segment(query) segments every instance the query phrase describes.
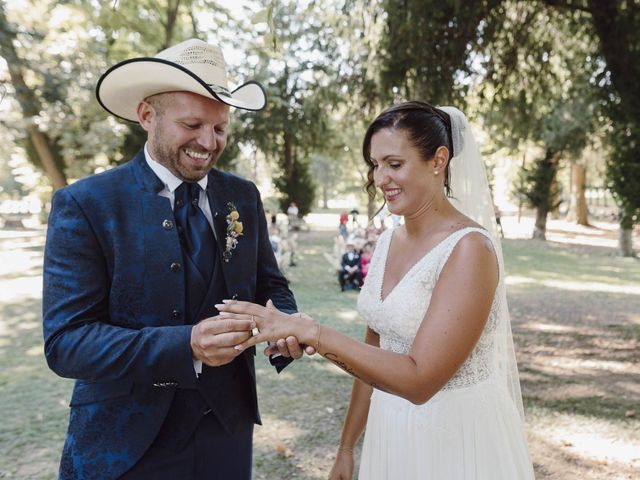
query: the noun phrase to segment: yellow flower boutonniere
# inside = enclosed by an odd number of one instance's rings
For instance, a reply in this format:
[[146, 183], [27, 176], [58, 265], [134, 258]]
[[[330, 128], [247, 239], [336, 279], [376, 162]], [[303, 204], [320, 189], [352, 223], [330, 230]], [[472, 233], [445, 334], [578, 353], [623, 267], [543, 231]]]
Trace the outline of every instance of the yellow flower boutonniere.
[[238, 238], [243, 234], [243, 225], [241, 221], [239, 221], [239, 214], [236, 207], [233, 203], [229, 202], [227, 205], [229, 209], [229, 213], [226, 217], [227, 225], [227, 232], [225, 244], [225, 250], [223, 253], [223, 260], [228, 263], [232, 255], [232, 250], [236, 248], [238, 242]]

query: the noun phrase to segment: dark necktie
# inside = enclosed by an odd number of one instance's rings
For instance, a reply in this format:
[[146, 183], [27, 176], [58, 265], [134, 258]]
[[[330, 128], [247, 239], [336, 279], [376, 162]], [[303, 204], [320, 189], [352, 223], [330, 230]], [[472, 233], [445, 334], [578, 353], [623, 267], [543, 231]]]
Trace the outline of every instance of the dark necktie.
[[199, 309], [208, 289], [217, 257], [217, 246], [211, 227], [198, 204], [201, 187], [196, 183], [183, 182], [175, 191], [174, 212], [183, 251], [183, 262], [185, 267], [187, 310], [187, 317], [189, 322], [194, 323], [198, 321], [194, 316]]

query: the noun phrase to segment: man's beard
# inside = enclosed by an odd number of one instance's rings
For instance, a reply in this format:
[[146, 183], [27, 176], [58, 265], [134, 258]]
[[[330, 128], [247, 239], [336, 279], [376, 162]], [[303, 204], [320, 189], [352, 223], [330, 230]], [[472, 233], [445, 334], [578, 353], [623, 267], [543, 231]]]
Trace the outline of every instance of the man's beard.
[[221, 152], [214, 152], [207, 166], [201, 170], [191, 170], [180, 163], [180, 156], [183, 149], [188, 148], [196, 151], [200, 151], [202, 147], [186, 145], [178, 147], [174, 147], [157, 139], [165, 138], [163, 127], [157, 126], [153, 136], [156, 140], [154, 145], [153, 152], [156, 161], [167, 168], [177, 177], [184, 181], [192, 182], [196, 182], [205, 177], [214, 166]]

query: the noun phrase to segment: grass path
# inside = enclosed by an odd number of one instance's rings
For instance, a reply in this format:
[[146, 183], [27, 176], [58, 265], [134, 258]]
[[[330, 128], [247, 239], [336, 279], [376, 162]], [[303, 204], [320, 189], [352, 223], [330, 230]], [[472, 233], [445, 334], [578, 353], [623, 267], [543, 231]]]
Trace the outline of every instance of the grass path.
[[[504, 241], [509, 297], [522, 380], [531, 449], [538, 479], [631, 479], [640, 467], [640, 293], [640, 261], [615, 257], [608, 248], [513, 239]], [[0, 419], [0, 478], [31, 479], [54, 479], [67, 421], [71, 381], [59, 378], [49, 371], [43, 357], [40, 310], [42, 231], [12, 232], [0, 230]], [[351, 387], [351, 378], [332, 365], [314, 357], [299, 361], [277, 376], [264, 359], [257, 357], [258, 385], [264, 426], [255, 429], [254, 479], [323, 479], [332, 461]], [[323, 322], [360, 339], [365, 326], [355, 311], [356, 293], [339, 291], [335, 276], [322, 254], [332, 249], [332, 232], [316, 231], [299, 234], [297, 266], [286, 271], [301, 308]]]

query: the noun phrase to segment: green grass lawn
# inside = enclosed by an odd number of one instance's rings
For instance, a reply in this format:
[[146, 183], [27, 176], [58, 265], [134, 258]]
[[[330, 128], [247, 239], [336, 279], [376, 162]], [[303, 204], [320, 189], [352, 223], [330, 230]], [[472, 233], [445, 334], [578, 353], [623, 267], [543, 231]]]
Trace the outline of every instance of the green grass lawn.
[[[592, 463], [589, 450], [582, 447], [574, 431], [587, 426], [596, 438], [630, 443], [640, 441], [638, 416], [628, 414], [640, 402], [634, 369], [638, 362], [640, 296], [635, 289], [640, 285], [640, 261], [615, 257], [608, 249], [575, 247], [524, 240], [506, 240], [504, 244], [506, 269], [510, 279], [509, 296], [521, 369], [529, 433], [538, 478], [575, 478], [561, 475], [562, 469], [587, 472], [582, 478], [627, 478], [611, 476], [616, 472], [626, 474], [624, 462]], [[0, 270], [0, 478], [54, 479], [67, 422], [71, 381], [57, 377], [47, 369], [42, 350], [40, 284], [41, 240], [27, 243], [1, 238], [2, 250], [1, 264], [20, 257], [29, 268]], [[315, 356], [295, 363], [278, 376], [263, 357], [257, 356], [259, 398], [264, 425], [255, 430], [254, 479], [325, 479], [340, 437], [341, 424], [349, 398], [351, 379], [336, 367]], [[360, 339], [366, 327], [355, 311], [357, 293], [339, 291], [336, 275], [322, 254], [334, 248], [330, 232], [299, 233], [296, 266], [286, 270], [300, 308], [323, 323]]]

